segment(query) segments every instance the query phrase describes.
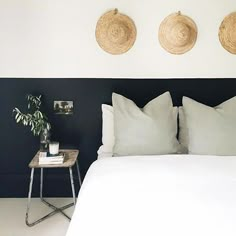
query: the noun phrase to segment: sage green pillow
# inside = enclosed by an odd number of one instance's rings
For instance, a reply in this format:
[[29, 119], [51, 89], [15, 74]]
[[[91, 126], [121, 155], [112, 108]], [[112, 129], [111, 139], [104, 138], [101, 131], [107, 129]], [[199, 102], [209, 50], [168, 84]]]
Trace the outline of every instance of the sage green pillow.
[[188, 147], [189, 153], [193, 154], [212, 155], [236, 155], [236, 96], [215, 107], [211, 107], [200, 103], [194, 100], [187, 97], [183, 97], [183, 105], [184, 113], [187, 125], [188, 135]]
[[169, 91], [152, 100], [141, 109], [131, 100], [113, 92], [112, 98], [114, 113], [114, 126], [115, 144], [113, 150], [113, 156], [139, 155], [157, 155], [178, 153], [179, 149], [179, 144], [176, 137], [177, 133], [177, 108], [173, 108], [172, 100]]

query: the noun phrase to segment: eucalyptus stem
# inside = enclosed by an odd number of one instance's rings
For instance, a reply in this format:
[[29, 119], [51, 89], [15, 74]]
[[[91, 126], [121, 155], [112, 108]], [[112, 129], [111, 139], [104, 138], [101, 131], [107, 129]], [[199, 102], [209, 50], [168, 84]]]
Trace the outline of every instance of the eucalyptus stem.
[[22, 124], [25, 126], [29, 126], [31, 131], [32, 131], [33, 135], [38, 136], [39, 136], [42, 131], [46, 129], [49, 130], [51, 129], [51, 125], [48, 121], [47, 116], [40, 110], [42, 102], [41, 99], [42, 96], [34, 96], [30, 94], [26, 96], [27, 102], [28, 100], [27, 108], [29, 111], [28, 113], [24, 113], [19, 110], [18, 108], [14, 108], [13, 111], [14, 116], [15, 114], [15, 119], [16, 123]]

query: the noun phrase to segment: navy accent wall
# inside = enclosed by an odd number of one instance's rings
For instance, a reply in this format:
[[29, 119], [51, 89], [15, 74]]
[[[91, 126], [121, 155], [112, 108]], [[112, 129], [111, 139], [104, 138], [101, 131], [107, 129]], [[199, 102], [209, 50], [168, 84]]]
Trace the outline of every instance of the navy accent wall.
[[[28, 128], [16, 124], [12, 115], [12, 109], [15, 107], [23, 108], [26, 104], [25, 95], [29, 93], [40, 94], [44, 95], [45, 108], [52, 125], [53, 140], [58, 140], [62, 146], [67, 147], [80, 148], [79, 162], [83, 178], [91, 163], [96, 160], [97, 155], [96, 152], [101, 143], [101, 131], [102, 126], [101, 111], [101, 103], [111, 104], [111, 95], [113, 91], [126, 96], [134, 100], [139, 106], [143, 106], [151, 99], [159, 95], [168, 90], [170, 91], [173, 99], [174, 105], [181, 105], [182, 96], [186, 95], [209, 105], [216, 105], [231, 97], [236, 95], [236, 80], [232, 79], [125, 79], [9, 79], [2, 78], [0, 81], [0, 184], [0, 197], [27, 197], [30, 171], [28, 164], [38, 149], [39, 145], [39, 140], [31, 134]], [[51, 170], [45, 170], [45, 196], [71, 196], [68, 170]], [[53, 100], [74, 100], [74, 115], [70, 116], [56, 115], [53, 112]], [[38, 197], [39, 191], [39, 171], [36, 172], [33, 195]]]

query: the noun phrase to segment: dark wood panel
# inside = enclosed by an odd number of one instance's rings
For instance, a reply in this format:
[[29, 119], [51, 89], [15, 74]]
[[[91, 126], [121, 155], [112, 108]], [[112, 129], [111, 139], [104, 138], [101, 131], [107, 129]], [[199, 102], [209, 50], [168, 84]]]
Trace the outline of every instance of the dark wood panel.
[[[170, 91], [172, 96], [174, 105], [181, 105], [182, 96], [188, 96], [203, 103], [214, 106], [231, 97], [236, 95], [236, 79], [118, 79], [28, 79], [0, 78], [0, 103], [1, 107], [0, 124], [0, 147], [1, 151], [0, 164], [0, 197], [23, 197], [27, 196], [29, 171], [28, 164], [31, 159], [39, 147], [39, 140], [33, 136], [27, 128], [16, 124], [12, 115], [12, 110], [15, 106], [19, 107], [23, 107], [25, 103], [25, 95], [29, 93], [35, 93], [44, 95], [45, 107], [52, 125], [53, 140], [57, 140], [65, 147], [80, 148], [80, 153], [79, 158], [82, 176], [84, 176], [91, 163], [96, 160], [98, 147], [101, 145], [101, 104], [106, 103], [111, 104], [111, 96], [112, 92], [116, 92], [128, 97], [136, 102], [139, 106], [143, 106], [151, 99], [166, 91]], [[70, 190], [64, 180], [60, 184], [61, 176], [67, 175], [66, 170], [52, 170], [47, 176], [54, 176], [55, 181], [49, 181], [46, 191], [46, 196], [71, 196]], [[74, 116], [62, 116], [53, 114], [53, 100], [74, 100]], [[38, 191], [38, 187], [34, 193], [37, 197]]]

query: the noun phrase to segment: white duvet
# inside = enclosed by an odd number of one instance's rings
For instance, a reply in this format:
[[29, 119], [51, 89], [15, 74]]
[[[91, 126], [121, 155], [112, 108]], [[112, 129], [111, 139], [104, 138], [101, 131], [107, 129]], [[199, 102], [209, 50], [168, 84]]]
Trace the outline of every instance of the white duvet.
[[108, 158], [101, 159], [93, 163], [88, 172], [82, 186], [74, 214], [66, 236], [236, 236], [236, 157], [230, 157], [182, 155], [169, 155], [167, 156], [152, 156]]

